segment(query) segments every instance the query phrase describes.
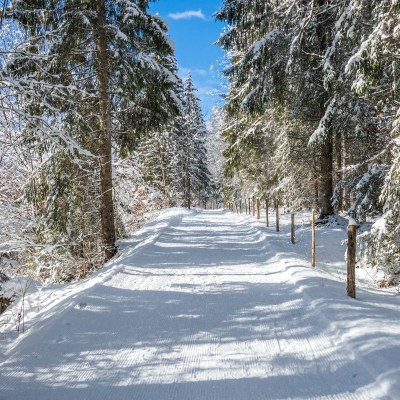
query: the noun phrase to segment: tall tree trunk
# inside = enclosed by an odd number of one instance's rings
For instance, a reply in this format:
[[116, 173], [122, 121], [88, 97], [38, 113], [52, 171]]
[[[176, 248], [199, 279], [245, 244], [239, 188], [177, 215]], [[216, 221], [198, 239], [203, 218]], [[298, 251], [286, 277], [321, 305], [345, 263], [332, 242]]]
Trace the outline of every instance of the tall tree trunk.
[[[345, 169], [349, 164], [349, 140], [347, 135], [343, 133], [342, 138], [342, 168]], [[350, 196], [350, 188], [349, 190], [347, 183], [343, 190], [343, 207], [344, 211], [349, 209], [351, 205]], [[346, 179], [346, 174], [344, 171], [343, 175], [343, 179]]]
[[321, 174], [320, 189], [320, 212], [319, 219], [322, 219], [334, 213], [334, 211], [331, 200], [333, 195], [333, 152], [332, 139], [330, 134], [329, 136], [321, 146], [321, 158], [320, 162]]
[[[322, 219], [334, 213], [334, 210], [332, 205], [333, 189], [333, 141], [331, 133], [327, 133], [327, 136], [321, 146], [320, 171], [320, 212], [319, 219]], [[326, 0], [318, 0], [320, 19], [317, 29], [317, 33], [319, 38], [320, 55], [325, 54], [328, 44], [329, 27], [327, 26], [328, 22], [326, 16], [328, 1]], [[328, 95], [329, 94], [324, 91], [321, 95], [319, 106], [320, 114], [320, 119], [324, 118], [326, 111], [326, 103]], [[322, 88], [323, 73], [321, 65], [321, 86]], [[323, 10], [326, 12], [321, 12]]]
[[160, 169], [161, 167], [163, 194], [166, 195], [168, 198], [169, 201], [170, 199], [168, 188], [169, 182], [168, 183], [167, 167], [167, 163], [164, 158], [164, 153], [162, 149], [159, 141], [157, 139], [157, 148], [160, 160]]
[[99, 151], [100, 165], [100, 183], [101, 187], [100, 202], [101, 224], [103, 248], [104, 256], [106, 260], [110, 259], [116, 252], [115, 242], [116, 238], [115, 233], [115, 220], [113, 200], [112, 161], [111, 131], [112, 127], [109, 92], [108, 64], [107, 55], [107, 39], [105, 13], [106, 15], [105, 0], [96, 0], [96, 8], [98, 16], [96, 30], [96, 48], [97, 76], [99, 104], [100, 118]]
[[189, 158], [187, 161], [187, 176], [186, 174], [187, 180], [187, 207], [190, 211], [191, 205], [191, 184], [190, 173], [189, 162]]
[[319, 176], [317, 164], [317, 158], [316, 151], [314, 148], [313, 155], [313, 175], [314, 191], [313, 208], [318, 209], [319, 207], [319, 180], [318, 178]]
[[339, 183], [340, 187], [337, 193], [337, 210], [342, 211], [343, 209], [343, 188], [341, 185], [343, 180], [342, 161], [342, 133], [336, 133], [335, 138], [335, 180], [334, 184], [336, 187]]

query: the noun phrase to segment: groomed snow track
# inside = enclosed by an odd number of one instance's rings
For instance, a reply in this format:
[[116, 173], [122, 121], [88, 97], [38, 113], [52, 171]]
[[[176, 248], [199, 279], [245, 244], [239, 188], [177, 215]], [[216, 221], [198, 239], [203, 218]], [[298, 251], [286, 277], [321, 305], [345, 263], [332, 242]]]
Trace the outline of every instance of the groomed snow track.
[[265, 228], [251, 217], [234, 215], [224, 210], [209, 211], [170, 209], [122, 244], [121, 255], [103, 270], [84, 281], [64, 287], [53, 293], [38, 312], [32, 313], [26, 322], [27, 332], [11, 342], [3, 341], [8, 347], [0, 359], [0, 400], [172, 400], [361, 399], [399, 399], [400, 346], [399, 309], [394, 302], [390, 308], [375, 292], [361, 291], [362, 300], [351, 300], [344, 295], [343, 282], [326, 272], [311, 269], [305, 257], [295, 252], [302, 248], [300, 232], [298, 247], [291, 245], [287, 235], [288, 228], [283, 222], [283, 232], [278, 234], [271, 228]]

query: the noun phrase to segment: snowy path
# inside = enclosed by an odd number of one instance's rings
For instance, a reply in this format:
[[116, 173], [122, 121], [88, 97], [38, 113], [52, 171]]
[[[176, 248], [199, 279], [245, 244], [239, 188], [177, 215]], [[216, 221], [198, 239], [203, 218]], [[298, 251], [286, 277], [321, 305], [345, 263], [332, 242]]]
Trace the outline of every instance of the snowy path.
[[[358, 290], [359, 300], [354, 301], [345, 296], [345, 287], [339, 274], [334, 273], [344, 262], [335, 263], [326, 251], [326, 270], [312, 270], [304, 256], [307, 248], [308, 226], [298, 231], [298, 245], [292, 247], [287, 236], [288, 228], [283, 220], [283, 232], [276, 234], [272, 228], [264, 228], [251, 217], [233, 215], [223, 211], [187, 211], [176, 209], [166, 212], [125, 243], [121, 256], [106, 269], [85, 281], [59, 289], [48, 298], [39, 312], [29, 316], [27, 333], [10, 343], [0, 362], [0, 400], [109, 400], [196, 400], [321, 399], [400, 399], [400, 348], [399, 297], [367, 288]], [[344, 230], [337, 229], [331, 235], [342, 236]], [[330, 239], [328, 231], [325, 238], [327, 245]]]

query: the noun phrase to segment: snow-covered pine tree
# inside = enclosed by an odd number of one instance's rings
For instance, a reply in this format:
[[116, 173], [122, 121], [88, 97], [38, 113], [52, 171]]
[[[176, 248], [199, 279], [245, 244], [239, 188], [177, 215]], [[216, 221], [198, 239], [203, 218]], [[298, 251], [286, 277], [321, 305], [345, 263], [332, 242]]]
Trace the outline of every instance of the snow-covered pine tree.
[[212, 111], [209, 130], [206, 141], [207, 159], [211, 182], [211, 200], [213, 206], [218, 207], [223, 203], [222, 192], [224, 181], [225, 160], [224, 155], [224, 151], [226, 150], [226, 146], [222, 139], [221, 133], [224, 131], [225, 118], [225, 113], [223, 109], [215, 106]]
[[[349, 30], [358, 40], [357, 44], [347, 62], [345, 69], [353, 90], [373, 111], [367, 121], [374, 131], [374, 137], [370, 140], [375, 142], [374, 150], [363, 160], [368, 169], [358, 182], [358, 197], [362, 199], [359, 203], [361, 211], [368, 210], [380, 193], [380, 201], [383, 207], [383, 215], [373, 225], [371, 231], [362, 237], [362, 262], [378, 268], [386, 274], [381, 284], [398, 284], [400, 269], [400, 164], [400, 65], [399, 61], [400, 15], [400, 3], [396, 1], [379, 1], [351, 0], [343, 20], [348, 22]], [[362, 35], [356, 22], [362, 21], [368, 15], [368, 24], [363, 24]], [[379, 179], [378, 184], [373, 184], [378, 174]]]
[[[270, 196], [281, 196], [290, 191], [294, 198], [293, 187], [289, 182], [299, 176], [298, 171], [289, 164], [283, 165], [284, 160], [289, 161], [287, 157], [278, 159], [279, 165], [274, 164], [273, 157], [282, 140], [295, 148], [289, 154], [306, 157], [307, 165], [313, 164], [314, 152], [307, 149], [310, 125], [301, 118], [303, 114], [299, 112], [299, 105], [294, 105], [295, 96], [291, 92], [295, 87], [288, 78], [288, 61], [290, 57], [289, 51], [296, 25], [292, 25], [293, 18], [299, 10], [299, 5], [286, 2], [277, 3], [270, 1], [241, 2], [232, 0], [225, 2], [224, 7], [216, 14], [217, 18], [229, 22], [229, 30], [219, 38], [219, 43], [228, 53], [232, 62], [225, 72], [229, 81], [230, 89], [227, 95], [227, 122], [224, 136], [228, 146], [226, 151], [228, 174], [234, 174], [232, 168], [238, 172], [243, 190], [247, 195]], [[307, 179], [301, 182], [301, 188], [310, 183], [308, 193], [313, 193], [313, 180], [311, 176], [314, 170], [307, 167], [304, 171]], [[286, 129], [289, 119], [292, 129]]]
[[183, 196], [183, 162], [180, 156], [182, 147], [181, 143], [183, 139], [182, 131], [183, 123], [183, 81], [178, 78], [177, 85], [176, 95], [179, 100], [180, 106], [178, 114], [167, 123], [161, 126], [142, 139], [139, 144], [138, 151], [143, 168], [143, 174], [145, 182], [152, 187], [159, 194], [162, 199], [164, 206], [176, 206], [182, 204]]
[[[321, 207], [321, 217], [331, 214], [333, 204], [340, 210], [347, 210], [362, 222], [368, 215], [384, 212], [383, 218], [366, 238], [369, 242], [368, 261], [382, 266], [399, 265], [398, 196], [398, 176], [399, 76], [398, 49], [399, 3], [395, 1], [348, 0], [344, 2], [334, 0], [294, 1], [252, 1], [226, 0], [216, 17], [229, 23], [229, 28], [218, 41], [229, 54], [231, 62], [226, 71], [230, 86], [227, 98], [227, 122], [224, 134], [227, 140], [227, 166], [245, 177], [244, 182], [253, 181], [252, 190], [257, 186], [257, 175], [241, 161], [250, 159], [255, 165], [262, 157], [250, 157], [256, 145], [263, 149], [262, 141], [254, 142], [257, 120], [262, 128], [261, 136], [269, 136], [273, 144], [271, 153], [265, 152], [265, 157], [271, 159], [268, 169], [274, 178], [267, 185], [269, 192], [281, 192], [286, 198], [293, 189], [288, 188], [306, 184], [307, 191], [294, 190], [294, 198], [306, 196], [305, 192], [313, 192]], [[336, 189], [332, 198], [334, 185]]]
[[179, 202], [180, 195], [179, 190], [179, 178], [177, 162], [177, 139], [175, 136], [175, 129], [172, 123], [159, 131], [155, 131], [139, 145], [138, 153], [143, 165], [144, 180], [150, 185], [159, 193], [161, 198], [163, 198], [165, 206], [176, 206]]
[[187, 208], [191, 207], [193, 200], [198, 204], [205, 203], [209, 199], [210, 193], [210, 176], [207, 165], [207, 153], [205, 144], [207, 133], [207, 129], [202, 114], [199, 100], [196, 95], [196, 90], [193, 84], [190, 74], [185, 82], [183, 94], [183, 111], [179, 142], [180, 145], [181, 163], [183, 175], [183, 181], [184, 203]]
[[387, 143], [388, 135], [379, 134], [381, 122], [379, 115], [382, 115], [382, 108], [379, 101], [375, 103], [370, 101], [364, 96], [362, 79], [354, 86], [355, 76], [348, 71], [347, 64], [362, 43], [364, 37], [368, 36], [372, 28], [369, 22], [374, 20], [374, 12], [370, 1], [362, 7], [353, 1], [338, 4], [336, 15], [336, 22], [331, 36], [331, 40], [323, 59], [324, 69], [324, 86], [329, 96], [329, 103], [326, 115], [321, 124], [326, 120], [334, 133], [334, 173], [336, 186], [334, 200], [335, 206], [339, 209], [350, 210], [352, 216], [362, 221], [368, 213], [373, 214], [382, 210], [378, 200], [383, 181], [386, 159], [379, 155]]
[[[175, 93], [176, 77], [176, 65], [173, 55], [173, 47], [166, 34], [166, 26], [160, 18], [147, 13], [148, 1], [119, 0], [115, 1], [96, 0], [92, 2], [77, 0], [71, 2], [38, 0], [31, 1], [15, 0], [6, 14], [20, 27], [24, 29], [27, 40], [12, 51], [6, 65], [2, 69], [2, 79], [14, 93], [13, 98], [24, 99], [21, 115], [30, 121], [28, 143], [42, 159], [45, 168], [38, 171], [41, 178], [32, 183], [30, 197], [46, 221], [56, 216], [54, 242], [78, 222], [67, 210], [80, 208], [80, 204], [73, 201], [70, 191], [80, 192], [81, 176], [85, 175], [94, 186], [99, 183], [98, 189], [91, 193], [90, 207], [95, 219], [100, 219], [101, 245], [105, 260], [110, 258], [115, 250], [115, 229], [112, 190], [112, 143], [116, 143], [120, 151], [129, 151], [136, 143], [138, 137], [161, 125], [179, 109]], [[93, 234], [98, 237], [96, 225]], [[53, 211], [62, 211], [62, 219], [58, 213]], [[46, 208], [41, 206], [46, 199]]]
[[[29, 253], [29, 249], [33, 241], [33, 236], [29, 232], [29, 228], [34, 221], [31, 207], [22, 201], [26, 181], [33, 173], [33, 161], [29, 149], [23, 149], [15, 144], [24, 141], [24, 122], [15, 109], [15, 98], [7, 88], [7, 83], [0, 81], [0, 102], [2, 111], [0, 115], [0, 271], [10, 276], [16, 273], [19, 268], [19, 263], [23, 261], [24, 256]], [[20, 42], [23, 32], [19, 31], [17, 26], [12, 25], [9, 21], [3, 21], [3, 26], [0, 32], [0, 40], [2, 44], [2, 52], [0, 56], [0, 69], [4, 66], [12, 49]]]

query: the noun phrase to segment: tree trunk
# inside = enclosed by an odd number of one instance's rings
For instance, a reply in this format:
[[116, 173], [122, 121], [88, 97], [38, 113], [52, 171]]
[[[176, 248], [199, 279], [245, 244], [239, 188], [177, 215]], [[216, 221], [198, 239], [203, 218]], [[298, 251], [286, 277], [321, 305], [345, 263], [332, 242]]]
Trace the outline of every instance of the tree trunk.
[[186, 154], [185, 167], [185, 198], [186, 206], [189, 210], [191, 208], [191, 204], [190, 200], [191, 196], [190, 174], [189, 161], [189, 156], [190, 155]]
[[110, 100], [108, 91], [109, 87], [107, 51], [107, 43], [105, 13], [105, 0], [96, 0], [96, 7], [98, 16], [96, 30], [96, 52], [97, 74], [100, 120], [99, 145], [100, 171], [100, 181], [101, 187], [100, 202], [100, 206], [102, 237], [104, 257], [108, 261], [116, 252], [115, 242], [116, 238], [115, 233], [115, 221], [113, 199], [112, 164], [112, 157], [111, 134], [112, 126], [110, 104]]
[[[335, 180], [334, 185], [337, 186], [338, 184], [341, 185], [343, 179], [342, 164], [342, 136], [340, 132], [335, 135]], [[336, 192], [337, 200], [337, 210], [342, 211], [343, 209], [343, 191], [342, 187]]]
[[321, 170], [320, 193], [320, 212], [319, 219], [322, 219], [334, 213], [331, 199], [333, 195], [333, 153], [333, 149], [331, 136], [329, 136], [321, 146], [321, 153], [320, 166]]
[[[320, 169], [320, 191], [319, 195], [320, 199], [320, 212], [319, 219], [322, 219], [334, 213], [334, 210], [332, 205], [333, 189], [333, 149], [332, 136], [328, 131], [325, 139], [321, 146]], [[317, 28], [317, 32], [319, 39], [320, 53], [321, 55], [325, 54], [328, 44], [329, 28], [327, 18], [324, 12], [320, 12], [320, 20]], [[324, 118], [326, 111], [326, 105], [328, 94], [324, 91], [321, 95], [319, 102], [320, 119]], [[327, 0], [318, 0], [319, 11], [326, 10]], [[323, 78], [323, 72], [321, 69], [321, 82]]]
[[[342, 137], [342, 168], [344, 169], [348, 166], [350, 161], [349, 158], [349, 143], [348, 138], [346, 134], [343, 134]], [[351, 205], [350, 198], [350, 191], [347, 186], [343, 188], [343, 210], [347, 210], [349, 209]], [[343, 179], [346, 179], [346, 173], [343, 173]]]
[[315, 209], [319, 209], [319, 176], [317, 164], [317, 158], [315, 149], [314, 148], [313, 161], [313, 175], [314, 191], [313, 208]]
[[168, 197], [168, 201], [170, 199], [168, 187], [169, 187], [168, 176], [166, 169], [167, 171], [167, 164], [164, 158], [164, 154], [159, 141], [157, 141], [157, 148], [160, 159], [160, 165], [162, 177], [162, 179], [163, 193]]

